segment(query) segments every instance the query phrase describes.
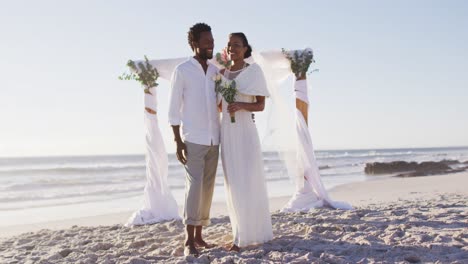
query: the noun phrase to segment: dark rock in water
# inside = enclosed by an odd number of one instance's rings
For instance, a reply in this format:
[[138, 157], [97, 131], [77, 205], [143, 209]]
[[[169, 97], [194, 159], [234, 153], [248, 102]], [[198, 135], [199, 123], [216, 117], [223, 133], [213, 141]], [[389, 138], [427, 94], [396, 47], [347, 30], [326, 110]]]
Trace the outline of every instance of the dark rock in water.
[[393, 162], [385, 163], [377, 162], [371, 163], [367, 163], [365, 169], [365, 173], [368, 174], [374, 175], [375, 174], [386, 174], [398, 172], [409, 171], [415, 171], [418, 165], [416, 162], [395, 161]]
[[445, 160], [445, 159], [441, 161], [440, 162], [447, 165], [453, 165], [460, 164], [460, 161], [456, 160]]
[[396, 177], [416, 177], [421, 176], [438, 175], [442, 175], [452, 173], [462, 172], [466, 170], [468, 167], [464, 167], [466, 168], [453, 169], [442, 171], [417, 171], [405, 173], [402, 173], [395, 176]]
[[464, 162], [462, 163], [464, 164], [468, 164], [468, 160]]
[[444, 161], [438, 162], [434, 162], [430, 161], [432, 162], [423, 162], [419, 164], [416, 170], [419, 171], [442, 171], [449, 170], [452, 168], [443, 162]]
[[422, 163], [399, 161], [384, 163], [377, 162], [371, 163], [367, 163], [365, 169], [365, 173], [370, 175], [381, 174], [390, 174], [400, 172], [408, 172], [417, 174], [417, 176], [435, 174], [444, 172], [451, 171], [451, 167], [446, 164], [445, 161], [435, 162], [420, 162]]

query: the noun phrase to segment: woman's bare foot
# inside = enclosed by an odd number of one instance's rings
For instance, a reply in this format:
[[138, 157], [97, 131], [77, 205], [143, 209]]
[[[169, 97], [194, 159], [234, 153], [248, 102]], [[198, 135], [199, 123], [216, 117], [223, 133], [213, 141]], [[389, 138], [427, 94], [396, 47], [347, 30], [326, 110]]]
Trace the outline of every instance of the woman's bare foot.
[[241, 252], [240, 251], [240, 249], [237, 245], [233, 244], [231, 245], [229, 245], [225, 248], [229, 251]]

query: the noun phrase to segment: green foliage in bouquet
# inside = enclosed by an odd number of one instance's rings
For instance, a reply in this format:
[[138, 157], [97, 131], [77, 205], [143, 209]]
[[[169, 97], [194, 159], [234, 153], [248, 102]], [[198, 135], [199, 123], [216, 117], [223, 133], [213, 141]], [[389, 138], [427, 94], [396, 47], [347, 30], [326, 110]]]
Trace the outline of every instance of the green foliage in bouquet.
[[[217, 79], [219, 80], [215, 80], [215, 89], [216, 93], [220, 93], [227, 103], [234, 103], [235, 101], [235, 97], [237, 93], [236, 83], [234, 80], [230, 82], [225, 82], [223, 86], [221, 79]], [[235, 123], [235, 116], [236, 115], [232, 114], [230, 115], [231, 119], [231, 123]]]
[[119, 80], [135, 80], [141, 83], [145, 87], [144, 92], [146, 93], [150, 93], [149, 89], [153, 87], [157, 87], [158, 83], [156, 82], [159, 77], [159, 74], [156, 68], [155, 68], [150, 64], [148, 59], [146, 55], [144, 57], [145, 61], [137, 64], [134, 61], [130, 60], [127, 62], [127, 66], [131, 69], [131, 73], [125, 73], [119, 76]]
[[305, 50], [301, 52], [297, 50], [292, 54], [284, 49], [282, 49], [282, 52], [291, 63], [291, 69], [294, 74], [298, 77], [301, 77], [306, 76], [307, 73], [311, 64], [315, 62], [312, 50], [310, 49], [305, 49]]

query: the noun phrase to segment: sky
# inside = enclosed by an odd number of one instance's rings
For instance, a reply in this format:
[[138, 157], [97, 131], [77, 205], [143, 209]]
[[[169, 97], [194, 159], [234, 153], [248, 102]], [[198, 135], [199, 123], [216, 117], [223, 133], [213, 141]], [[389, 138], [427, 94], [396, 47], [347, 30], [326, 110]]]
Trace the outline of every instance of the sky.
[[[0, 156], [100, 155], [105, 154], [144, 154], [143, 91], [137, 82], [117, 80], [118, 76], [126, 70], [125, 64], [128, 59], [138, 59], [146, 55], [151, 59], [191, 56], [192, 52], [187, 42], [187, 31], [196, 22], [206, 22], [212, 27], [216, 51], [225, 47], [229, 32], [244, 32], [255, 50], [313, 48], [319, 72], [309, 75], [310, 95], [309, 124], [316, 149], [358, 149], [468, 146], [468, 6], [468, 2], [460, 0], [442, 1], [309, 1], [228, 1], [50, 1], [1, 1], [0, 23]], [[167, 119], [168, 82], [160, 81], [158, 116], [168, 152], [174, 152], [173, 137]]]

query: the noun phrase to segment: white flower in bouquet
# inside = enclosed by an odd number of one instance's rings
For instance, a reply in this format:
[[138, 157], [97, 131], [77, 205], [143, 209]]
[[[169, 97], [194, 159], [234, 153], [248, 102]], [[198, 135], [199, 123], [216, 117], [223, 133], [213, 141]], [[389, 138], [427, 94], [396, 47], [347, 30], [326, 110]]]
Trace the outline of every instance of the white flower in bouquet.
[[221, 82], [222, 78], [222, 75], [218, 73], [217, 75], [213, 76], [212, 80], [216, 83], [219, 82]]
[[[219, 93], [224, 98], [226, 102], [230, 104], [235, 102], [235, 97], [237, 94], [236, 82], [234, 80], [230, 81], [230, 80], [223, 81], [221, 77], [223, 75], [219, 74], [215, 76], [214, 75], [213, 79], [215, 83], [215, 89], [216, 93]], [[230, 113], [231, 123], [235, 123], [235, 113]]]

